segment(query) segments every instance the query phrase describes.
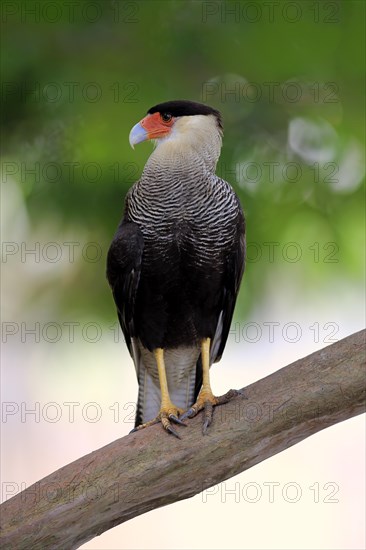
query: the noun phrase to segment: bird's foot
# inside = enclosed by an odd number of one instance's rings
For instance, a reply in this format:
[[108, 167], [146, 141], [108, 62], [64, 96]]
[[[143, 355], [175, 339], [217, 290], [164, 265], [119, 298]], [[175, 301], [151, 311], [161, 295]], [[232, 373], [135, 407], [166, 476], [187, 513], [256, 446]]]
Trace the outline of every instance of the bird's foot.
[[165, 407], [161, 409], [159, 414], [161, 423], [164, 429], [169, 433], [170, 433], [179, 439], [182, 439], [178, 433], [172, 425], [171, 422], [179, 425], [186, 426], [186, 424], [182, 421], [180, 417], [183, 413], [183, 409], [179, 408], [172, 404], [168, 407]]
[[226, 403], [234, 397], [240, 393], [236, 390], [230, 390], [225, 394], [221, 396], [214, 396], [211, 390], [201, 390], [201, 391], [197, 399], [196, 403], [191, 406], [180, 418], [181, 421], [186, 420], [188, 418], [192, 418], [197, 415], [198, 411], [204, 410], [203, 427], [203, 434], [205, 435], [209, 426], [211, 425], [213, 416], [213, 407]]
[[133, 429], [130, 433], [138, 431], [142, 429], [158, 423], [161, 423], [164, 429], [179, 439], [182, 439], [178, 433], [172, 425], [171, 422], [184, 426], [187, 425], [181, 420], [180, 416], [184, 410], [176, 406], [172, 403], [169, 404], [162, 406], [159, 413], [157, 417], [145, 423], [140, 425]]

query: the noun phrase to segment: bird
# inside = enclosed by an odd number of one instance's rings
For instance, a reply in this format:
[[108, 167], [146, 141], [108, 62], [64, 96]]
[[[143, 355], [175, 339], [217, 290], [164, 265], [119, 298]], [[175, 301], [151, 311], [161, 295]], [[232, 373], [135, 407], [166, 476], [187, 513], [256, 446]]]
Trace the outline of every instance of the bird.
[[131, 147], [148, 140], [153, 141], [155, 147], [147, 161], [140, 178], [129, 190], [125, 199], [124, 212], [107, 254], [107, 277], [115, 303], [121, 328], [137, 373], [138, 393], [134, 432], [158, 422], [169, 433], [181, 439], [178, 427], [203, 410], [203, 435], [212, 423], [214, 407], [228, 401], [235, 393], [234, 389], [219, 398], [212, 393], [209, 367], [220, 360], [225, 347], [245, 265], [245, 219], [239, 199], [230, 184], [216, 175], [216, 166], [222, 148], [223, 126], [221, 112], [205, 104], [186, 100], [174, 100], [158, 104], [148, 110], [146, 116], [132, 128], [129, 137]]

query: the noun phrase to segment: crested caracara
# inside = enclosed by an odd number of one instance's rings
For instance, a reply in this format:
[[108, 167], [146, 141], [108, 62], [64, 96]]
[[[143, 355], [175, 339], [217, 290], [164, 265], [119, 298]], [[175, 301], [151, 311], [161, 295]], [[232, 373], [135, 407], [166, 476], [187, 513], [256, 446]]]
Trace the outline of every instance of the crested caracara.
[[212, 363], [220, 360], [226, 343], [244, 267], [245, 253], [245, 223], [242, 209], [232, 186], [214, 174], [222, 143], [222, 120], [218, 111], [206, 105], [180, 99], [153, 106], [144, 118], [132, 128], [129, 139], [132, 146], [146, 140], [153, 140], [156, 146], [145, 166], [141, 177], [128, 192], [123, 216], [108, 252], [107, 275], [113, 294], [121, 327], [136, 369], [139, 387], [135, 428], [139, 429], [159, 421], [167, 431], [180, 437], [174, 425], [204, 409], [203, 433], [211, 423], [213, 407], [227, 400], [228, 396], [214, 397], [210, 385], [209, 368]]

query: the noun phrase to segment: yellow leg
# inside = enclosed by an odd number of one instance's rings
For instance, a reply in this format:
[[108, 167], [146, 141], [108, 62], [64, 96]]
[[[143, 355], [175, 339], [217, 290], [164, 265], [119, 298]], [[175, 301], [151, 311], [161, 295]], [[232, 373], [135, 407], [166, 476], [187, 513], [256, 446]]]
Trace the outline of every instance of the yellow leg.
[[202, 386], [196, 402], [181, 416], [181, 420], [194, 417], [199, 411], [204, 410], [203, 434], [207, 434], [207, 428], [211, 425], [213, 414], [213, 407], [227, 402], [236, 395], [235, 390], [231, 390], [225, 395], [218, 397], [214, 396], [211, 388], [209, 372], [210, 366], [210, 350], [211, 338], [204, 338], [201, 343], [202, 376]]
[[163, 348], [158, 348], [154, 351], [154, 355], [156, 362], [158, 371], [160, 387], [161, 391], [161, 410], [168, 409], [174, 407], [170, 399], [168, 388], [166, 373], [164, 358], [164, 352]]
[[204, 396], [213, 401], [216, 399], [213, 395], [211, 388], [210, 381], [209, 373], [210, 363], [210, 348], [211, 338], [205, 338], [201, 344], [201, 348], [202, 368], [203, 380], [202, 387], [200, 391], [200, 395]]
[[141, 429], [160, 422], [165, 430], [180, 439], [180, 437], [176, 430], [173, 428], [170, 421], [186, 426], [178, 417], [179, 415], [183, 413], [183, 410], [173, 404], [170, 398], [168, 388], [165, 365], [164, 358], [164, 348], [158, 348], [154, 351], [154, 355], [158, 371], [161, 394], [161, 405], [159, 414], [156, 418], [145, 423], [131, 431], [137, 431]]

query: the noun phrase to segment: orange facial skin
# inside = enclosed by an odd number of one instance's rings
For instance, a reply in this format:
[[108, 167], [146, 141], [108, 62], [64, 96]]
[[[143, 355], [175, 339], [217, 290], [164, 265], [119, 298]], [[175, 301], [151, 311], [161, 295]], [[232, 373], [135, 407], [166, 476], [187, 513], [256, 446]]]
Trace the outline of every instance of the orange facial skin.
[[139, 124], [144, 128], [147, 133], [147, 139], [155, 139], [164, 137], [168, 135], [174, 123], [175, 118], [170, 115], [162, 113], [156, 113], [150, 114], [141, 120]]

